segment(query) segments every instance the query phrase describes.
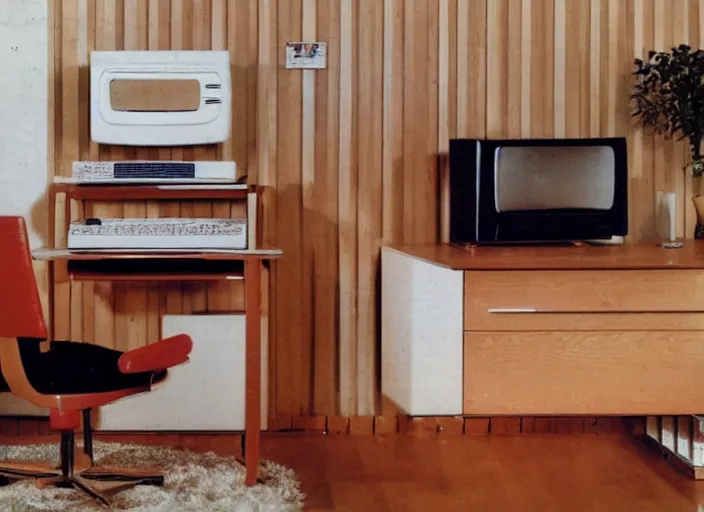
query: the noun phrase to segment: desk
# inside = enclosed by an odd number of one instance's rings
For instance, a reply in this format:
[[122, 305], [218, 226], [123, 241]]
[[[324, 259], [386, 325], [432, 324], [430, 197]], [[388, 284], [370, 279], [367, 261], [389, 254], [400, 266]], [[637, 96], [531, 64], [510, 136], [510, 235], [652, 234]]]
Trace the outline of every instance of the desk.
[[[131, 250], [127, 252], [94, 252], [44, 248], [33, 251], [33, 257], [38, 260], [58, 261], [63, 259], [67, 264], [66, 278], [71, 281], [127, 280], [131, 281], [146, 280], [196, 280], [245, 279], [246, 352], [245, 431], [245, 447], [246, 485], [257, 484], [260, 453], [261, 377], [261, 277], [262, 266], [282, 255], [280, 250], [263, 250], [219, 252], [167, 252]], [[156, 271], [142, 272], [136, 269], [143, 263], [153, 267], [168, 261], [168, 271], [161, 273]], [[189, 270], [196, 263], [212, 263], [212, 270], [208, 270], [208, 265], [202, 265], [196, 270]], [[178, 264], [182, 264], [182, 270], [178, 270]]]
[[[55, 283], [75, 281], [204, 281], [244, 279], [245, 285], [246, 352], [245, 359], [245, 433], [244, 454], [246, 470], [245, 485], [257, 484], [260, 454], [261, 406], [261, 349], [262, 267], [281, 256], [280, 249], [262, 247], [261, 224], [257, 222], [261, 207], [264, 188], [256, 185], [216, 185], [176, 184], [124, 185], [106, 184], [98, 185], [57, 183], [52, 186], [50, 199], [55, 216], [63, 216], [62, 229], [67, 230], [71, 220], [70, 201], [179, 200], [219, 200], [245, 201], [248, 230], [248, 250], [212, 250], [168, 249], [72, 250], [64, 248], [44, 248], [33, 251], [33, 258], [52, 262]], [[56, 194], [65, 194], [64, 206], [60, 208], [56, 200]], [[85, 218], [85, 212], [78, 207], [78, 218]]]

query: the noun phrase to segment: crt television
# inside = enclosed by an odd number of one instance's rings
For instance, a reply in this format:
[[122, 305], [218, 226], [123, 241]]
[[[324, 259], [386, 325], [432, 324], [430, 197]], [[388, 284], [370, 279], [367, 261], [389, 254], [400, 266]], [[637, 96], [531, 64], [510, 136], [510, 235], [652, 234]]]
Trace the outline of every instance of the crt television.
[[573, 138], [569, 139], [451, 139], [449, 146], [449, 201], [450, 242], [464, 244], [565, 242], [610, 239], [615, 236], [625, 236], [628, 230], [627, 165], [626, 138]]

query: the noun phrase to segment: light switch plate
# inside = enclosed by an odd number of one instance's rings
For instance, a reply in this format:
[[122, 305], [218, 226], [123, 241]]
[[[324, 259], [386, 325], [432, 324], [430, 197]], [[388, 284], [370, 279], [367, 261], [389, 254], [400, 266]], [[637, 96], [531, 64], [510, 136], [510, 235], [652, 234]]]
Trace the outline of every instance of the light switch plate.
[[314, 41], [306, 42], [300, 40], [295, 42], [287, 42], [286, 47], [286, 69], [324, 69], [326, 66], [326, 53], [327, 47], [326, 43]]

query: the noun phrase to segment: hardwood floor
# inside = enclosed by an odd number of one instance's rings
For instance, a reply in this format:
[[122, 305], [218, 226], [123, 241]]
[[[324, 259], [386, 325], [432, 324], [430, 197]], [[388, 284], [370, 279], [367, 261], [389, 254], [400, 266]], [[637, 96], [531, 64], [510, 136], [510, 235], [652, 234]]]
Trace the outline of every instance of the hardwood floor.
[[[299, 474], [306, 497], [306, 510], [362, 511], [464, 511], [469, 510], [534, 511], [696, 511], [704, 508], [704, 483], [696, 483], [677, 473], [665, 462], [635, 441], [623, 435], [555, 435], [450, 437], [430, 439], [407, 436], [329, 436], [305, 434], [274, 434], [262, 436], [263, 456], [291, 467]], [[213, 450], [222, 454], [239, 453], [239, 437], [228, 435], [98, 435], [98, 439], [177, 445], [200, 451]], [[47, 442], [55, 436], [0, 436], [0, 444], [24, 442]]]
[[303, 482], [310, 510], [441, 511], [491, 510], [502, 511], [626, 511], [696, 511], [700, 503], [704, 505], [704, 487], [676, 473], [664, 462], [625, 436], [533, 436], [491, 436], [437, 439], [415, 439], [403, 436], [325, 439], [310, 437], [269, 438], [264, 444], [266, 456], [295, 468]]

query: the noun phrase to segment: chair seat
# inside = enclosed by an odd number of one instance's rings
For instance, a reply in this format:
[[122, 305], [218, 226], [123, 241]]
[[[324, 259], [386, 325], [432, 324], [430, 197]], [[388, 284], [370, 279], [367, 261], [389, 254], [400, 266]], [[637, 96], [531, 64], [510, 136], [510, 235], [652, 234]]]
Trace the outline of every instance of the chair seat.
[[[20, 345], [22, 362], [29, 381], [39, 393], [51, 395], [88, 394], [104, 393], [148, 386], [153, 383], [163, 380], [167, 374], [166, 370], [147, 371], [138, 373], [121, 373], [117, 362], [124, 352], [92, 344], [68, 341], [52, 341], [48, 351], [42, 352], [40, 348], [40, 340], [22, 339]], [[9, 391], [9, 388], [2, 378], [0, 390]]]

